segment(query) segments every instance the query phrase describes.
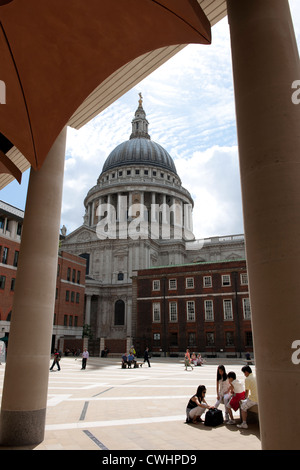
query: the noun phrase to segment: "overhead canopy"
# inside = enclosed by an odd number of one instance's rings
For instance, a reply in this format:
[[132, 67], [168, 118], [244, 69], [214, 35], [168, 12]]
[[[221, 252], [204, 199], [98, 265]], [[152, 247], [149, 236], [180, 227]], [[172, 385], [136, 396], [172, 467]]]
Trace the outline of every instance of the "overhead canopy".
[[[53, 143], [60, 132], [88, 96], [104, 81], [123, 66], [139, 57], [152, 51], [173, 45], [190, 43], [209, 44], [211, 40], [209, 21], [196, 0], [63, 0], [53, 0], [46, 2], [39, 0], [18, 0], [6, 1], [0, 0], [0, 36], [1, 78], [6, 87], [6, 102], [0, 106], [0, 150], [9, 157], [16, 148], [34, 169], [40, 169]], [[0, 154], [1, 169], [6, 168], [6, 172], [16, 177], [18, 168], [13, 169]]]

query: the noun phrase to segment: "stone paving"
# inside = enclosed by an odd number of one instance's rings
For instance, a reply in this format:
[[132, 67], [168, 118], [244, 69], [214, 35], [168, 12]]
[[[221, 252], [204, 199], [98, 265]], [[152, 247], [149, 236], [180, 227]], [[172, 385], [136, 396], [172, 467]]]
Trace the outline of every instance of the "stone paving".
[[[45, 440], [33, 450], [120, 450], [124, 451], [145, 450], [185, 451], [208, 450], [260, 450], [259, 425], [250, 423], [248, 429], [242, 431], [234, 425], [222, 425], [215, 428], [207, 427], [202, 424], [193, 425], [185, 423], [185, 410], [188, 400], [196, 391], [198, 385], [203, 384], [207, 387], [207, 403], [214, 405], [216, 398], [216, 372], [218, 363], [223, 363], [228, 371], [235, 371], [238, 379], [245, 381], [241, 368], [244, 364], [242, 360], [208, 360], [204, 366], [185, 370], [182, 358], [151, 358], [151, 368], [147, 364], [135, 369], [121, 369], [119, 358], [89, 358], [86, 370], [81, 370], [81, 360], [70, 357], [61, 359], [61, 371], [49, 371], [49, 382]], [[0, 391], [2, 391], [5, 364], [0, 365]], [[240, 422], [238, 411], [235, 415], [236, 423]], [[254, 374], [256, 368], [252, 366]], [[223, 404], [219, 408], [224, 410]]]

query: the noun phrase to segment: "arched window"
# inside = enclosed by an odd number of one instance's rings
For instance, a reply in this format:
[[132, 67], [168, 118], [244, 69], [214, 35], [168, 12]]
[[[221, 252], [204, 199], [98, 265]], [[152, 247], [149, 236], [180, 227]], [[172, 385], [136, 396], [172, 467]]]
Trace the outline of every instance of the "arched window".
[[117, 300], [115, 303], [114, 322], [115, 325], [117, 326], [121, 326], [125, 324], [125, 304], [123, 300]]

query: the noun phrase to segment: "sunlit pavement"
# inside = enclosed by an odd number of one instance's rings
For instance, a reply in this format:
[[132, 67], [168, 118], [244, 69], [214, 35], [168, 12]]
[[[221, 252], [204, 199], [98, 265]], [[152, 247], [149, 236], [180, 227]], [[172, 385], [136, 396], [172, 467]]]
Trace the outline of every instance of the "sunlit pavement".
[[[62, 371], [49, 371], [49, 382], [45, 440], [33, 450], [173, 450], [261, 450], [258, 424], [249, 424], [248, 429], [241, 430], [234, 425], [222, 425], [215, 428], [207, 427], [202, 424], [193, 425], [185, 423], [185, 410], [188, 400], [196, 391], [198, 385], [203, 384], [207, 387], [206, 401], [212, 406], [216, 400], [216, 372], [218, 363], [224, 363], [227, 371], [235, 371], [238, 379], [244, 382], [244, 376], [241, 370], [244, 363], [241, 359], [210, 359], [201, 367], [185, 370], [182, 358], [151, 358], [151, 368], [146, 364], [139, 368], [121, 369], [121, 361], [117, 358], [89, 358], [86, 370], [81, 370], [81, 360], [73, 357], [63, 357], [60, 363]], [[3, 363], [0, 367], [0, 385], [2, 389], [5, 366]], [[240, 421], [238, 411], [234, 415], [237, 425]], [[224, 406], [220, 404], [220, 409], [224, 410]], [[251, 367], [255, 374], [255, 366]]]

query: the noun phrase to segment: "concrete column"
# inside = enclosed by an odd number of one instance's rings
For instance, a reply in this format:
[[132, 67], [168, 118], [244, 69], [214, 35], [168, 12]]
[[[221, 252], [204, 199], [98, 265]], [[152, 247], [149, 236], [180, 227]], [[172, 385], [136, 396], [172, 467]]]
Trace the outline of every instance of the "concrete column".
[[85, 324], [90, 325], [91, 306], [91, 295], [86, 294], [88, 295], [86, 295], [85, 313]]
[[44, 434], [47, 399], [51, 341], [55, 300], [59, 235], [65, 154], [66, 127], [54, 143], [40, 171], [31, 170], [26, 206], [12, 315], [8, 353], [3, 391], [0, 421], [0, 444], [8, 446], [20, 446], [38, 444], [43, 440]]
[[292, 343], [299, 339], [300, 325], [299, 304], [300, 300], [299, 281], [300, 252], [299, 248], [300, 226], [300, 106], [292, 103], [292, 83], [300, 77], [299, 59], [289, 7], [287, 0], [227, 0], [231, 40], [241, 178], [246, 247], [258, 389], [261, 438], [263, 449], [299, 449], [300, 421], [297, 417], [300, 413], [300, 366], [292, 362]]

